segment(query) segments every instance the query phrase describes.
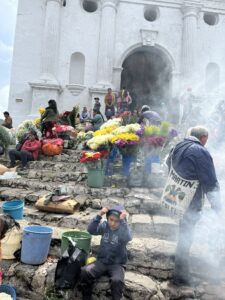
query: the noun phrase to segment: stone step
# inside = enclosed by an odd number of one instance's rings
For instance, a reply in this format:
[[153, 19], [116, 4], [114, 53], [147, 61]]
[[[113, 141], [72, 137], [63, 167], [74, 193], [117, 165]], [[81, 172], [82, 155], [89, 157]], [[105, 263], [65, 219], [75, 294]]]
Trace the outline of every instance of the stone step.
[[74, 181], [78, 183], [78, 182], [83, 181], [87, 179], [87, 174], [80, 171], [63, 171], [59, 169], [60, 170], [51, 170], [45, 169], [47, 170], [42, 169], [44, 170], [30, 170], [23, 176], [24, 178], [33, 179], [37, 179], [41, 181], [42, 182], [50, 182], [48, 181], [57, 182], [66, 182], [70, 181], [70, 182]]
[[[213, 284], [210, 280], [193, 278], [196, 283], [193, 287], [182, 286], [178, 287], [172, 284], [168, 276], [162, 276], [162, 266], [171, 272], [173, 268], [173, 264], [169, 265], [165, 257], [164, 263], [157, 268], [159, 263], [155, 264], [156, 259], [162, 261], [162, 256], [170, 255], [174, 251], [174, 247], [167, 243], [161, 244], [160, 241], [150, 239], [148, 244], [146, 240], [141, 241], [137, 240], [129, 244], [128, 248], [134, 252], [136, 260], [140, 260], [137, 252], [144, 248], [148, 247], [148, 252], [143, 260], [141, 264], [146, 264], [144, 268], [141, 268], [140, 264], [130, 266], [130, 261], [128, 261], [127, 269], [125, 277], [125, 287], [123, 300], [127, 299], [136, 300], [142, 299], [159, 300], [179, 299], [186, 300], [190, 299], [205, 300], [225, 300], [225, 282], [221, 281]], [[35, 266], [27, 265], [16, 262], [3, 260], [1, 265], [4, 276], [4, 283], [9, 283], [16, 288], [18, 296], [26, 299], [37, 300], [45, 299], [44, 296], [46, 290], [52, 289], [54, 282], [54, 277], [57, 259], [50, 257], [42, 266]], [[109, 279], [106, 277], [102, 277], [94, 284], [93, 291], [94, 300], [100, 299], [105, 300], [110, 299], [110, 292]], [[82, 299], [80, 293], [77, 289], [74, 291], [68, 291], [63, 293], [63, 299], [71, 300], [76, 299]]]
[[150, 236], [167, 240], [177, 240], [178, 232], [178, 222], [169, 217], [163, 216], [154, 215], [142, 214], [136, 214], [132, 215], [132, 231], [133, 231], [135, 235], [142, 236], [140, 237]]

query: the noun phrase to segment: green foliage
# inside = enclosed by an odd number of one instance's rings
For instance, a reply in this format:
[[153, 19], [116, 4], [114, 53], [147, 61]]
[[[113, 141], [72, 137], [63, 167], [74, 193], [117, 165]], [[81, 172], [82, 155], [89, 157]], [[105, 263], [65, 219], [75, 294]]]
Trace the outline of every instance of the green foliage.
[[8, 130], [2, 126], [0, 126], [0, 144], [5, 147], [8, 147], [11, 143], [11, 138], [10, 134]]
[[169, 132], [170, 124], [169, 122], [165, 121], [164, 120], [161, 124], [160, 133], [161, 136], [167, 136]]
[[39, 130], [37, 128], [33, 123], [33, 122], [29, 120], [25, 120], [27, 121], [22, 122], [18, 128], [17, 134], [17, 138], [20, 144], [21, 143], [22, 143], [24, 139], [25, 135], [31, 131], [35, 131], [40, 138], [41, 134]]
[[156, 136], [160, 135], [160, 127], [153, 125], [149, 126], [146, 126], [144, 129], [144, 136], [147, 136], [158, 135]]
[[59, 293], [61, 292], [57, 292], [54, 288], [49, 288], [46, 292], [44, 298], [44, 300], [62, 300], [65, 298]]
[[72, 126], [75, 128], [76, 126], [76, 119], [79, 112], [79, 106], [77, 105], [78, 106], [74, 106], [73, 109], [69, 115], [69, 117], [71, 125]]

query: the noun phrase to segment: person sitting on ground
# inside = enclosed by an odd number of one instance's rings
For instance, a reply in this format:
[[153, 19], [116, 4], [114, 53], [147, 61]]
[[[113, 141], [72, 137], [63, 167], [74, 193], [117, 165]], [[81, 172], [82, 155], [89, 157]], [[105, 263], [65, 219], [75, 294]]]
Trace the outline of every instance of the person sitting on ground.
[[9, 112], [5, 111], [3, 114], [5, 118], [5, 119], [2, 124], [2, 126], [6, 127], [6, 128], [10, 129], [14, 128], [12, 126], [12, 118], [10, 116]]
[[93, 110], [94, 109], [95, 109], [99, 111], [100, 111], [101, 106], [100, 99], [97, 97], [94, 98], [95, 102]]
[[[126, 220], [127, 214], [121, 206], [116, 206], [111, 209], [103, 208], [96, 217], [92, 220], [87, 229], [90, 234], [95, 235], [101, 235], [102, 237], [98, 254], [97, 259], [94, 263], [88, 265], [82, 268], [81, 273], [81, 284], [83, 296], [83, 300], [92, 300], [92, 285], [95, 280], [103, 275], [109, 275], [111, 283], [112, 300], [120, 300], [122, 297], [124, 283], [125, 267], [127, 260], [127, 251], [126, 246], [128, 242], [132, 240], [131, 232]], [[102, 216], [106, 214], [107, 220], [101, 223]]]
[[84, 122], [88, 121], [88, 120], [90, 117], [90, 115], [87, 109], [87, 107], [83, 107], [83, 109], [81, 113], [80, 118], [81, 123], [85, 123]]
[[101, 114], [98, 110], [94, 109], [93, 110], [93, 118], [89, 121], [92, 123], [93, 127], [93, 131], [99, 130], [101, 126], [104, 122], [104, 120]]
[[145, 106], [142, 106], [139, 120], [138, 121], [139, 124], [144, 123], [146, 125], [155, 125], [160, 126], [162, 121], [160, 116], [157, 112], [153, 111], [151, 111], [150, 107], [147, 105], [143, 105]]
[[55, 125], [57, 122], [59, 118], [59, 115], [56, 102], [55, 100], [49, 100], [48, 102], [49, 106], [46, 109], [44, 113], [41, 117], [41, 127], [42, 135], [47, 138], [54, 138], [56, 137], [52, 130], [52, 129]]
[[32, 131], [30, 132], [29, 132], [28, 136], [25, 142], [24, 142], [19, 150], [13, 149], [15, 150], [10, 150], [9, 153], [10, 163], [9, 168], [14, 168], [16, 164], [16, 160], [20, 160], [21, 162], [21, 170], [25, 170], [29, 161], [37, 160], [41, 149], [41, 144], [39, 140], [38, 139], [36, 132]]

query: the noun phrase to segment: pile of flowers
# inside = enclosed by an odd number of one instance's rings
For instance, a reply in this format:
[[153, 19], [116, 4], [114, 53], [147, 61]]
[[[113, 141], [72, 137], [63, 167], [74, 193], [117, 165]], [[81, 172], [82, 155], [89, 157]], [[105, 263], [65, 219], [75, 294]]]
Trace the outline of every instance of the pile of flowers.
[[80, 158], [80, 162], [83, 163], [91, 162], [96, 161], [108, 155], [109, 153], [108, 151], [104, 150], [102, 151], [95, 152], [91, 151], [83, 151]]
[[121, 133], [112, 137], [111, 142], [118, 147], [119, 150], [122, 155], [134, 155], [137, 153], [138, 149], [139, 141], [140, 141], [140, 137], [134, 133]]
[[41, 138], [41, 133], [38, 129], [33, 123], [33, 121], [29, 120], [25, 120], [27, 121], [23, 121], [19, 126], [17, 132], [17, 138], [19, 142], [19, 143], [23, 143], [24, 139], [29, 132], [32, 131], [36, 132], [38, 137]]
[[155, 125], [145, 126], [142, 131], [143, 131], [141, 139], [142, 144], [147, 145], [148, 145], [154, 148], [163, 147], [164, 145], [168, 140], [169, 135], [170, 131], [169, 132], [170, 127], [170, 123], [165, 121], [163, 122], [162, 122], [160, 127]]
[[[39, 127], [41, 123], [41, 117], [40, 117], [37, 118], [33, 120], [33, 125], [36, 125], [34, 126]], [[45, 113], [46, 109], [42, 107], [41, 106], [38, 110], [40, 114], [40, 116], [41, 116]]]
[[103, 169], [104, 167], [104, 160], [103, 160], [107, 155], [108, 157], [109, 152], [105, 150], [96, 152], [90, 151], [83, 151], [80, 158], [80, 162], [86, 164], [88, 168], [97, 169]]
[[99, 135], [95, 136], [89, 140], [87, 142], [87, 146], [92, 150], [98, 151], [103, 150], [109, 150], [110, 146], [110, 144], [112, 136], [111, 134], [107, 134], [103, 135]]

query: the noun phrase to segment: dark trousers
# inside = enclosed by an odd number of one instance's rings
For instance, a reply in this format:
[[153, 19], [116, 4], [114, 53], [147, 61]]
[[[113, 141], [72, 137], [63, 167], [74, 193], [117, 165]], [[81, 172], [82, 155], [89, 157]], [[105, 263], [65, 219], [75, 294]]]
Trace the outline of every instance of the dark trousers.
[[112, 265], [106, 265], [98, 261], [94, 262], [96, 263], [90, 264], [82, 268], [81, 273], [81, 282], [83, 293], [83, 300], [90, 300], [92, 299], [91, 294], [92, 289], [92, 285], [96, 279], [97, 279], [103, 275], [108, 275], [110, 278], [111, 287], [112, 299], [115, 300], [120, 300], [122, 297], [124, 282], [125, 271], [123, 266], [118, 264]]
[[198, 221], [199, 221], [200, 217], [200, 212], [192, 210], [189, 210], [184, 216], [182, 220], [180, 221], [179, 236], [178, 242], [176, 250], [175, 261], [175, 267], [174, 276], [184, 279], [189, 276], [189, 254], [191, 246], [193, 242], [195, 226]]
[[33, 161], [33, 157], [31, 152], [26, 151], [10, 150], [9, 152], [9, 156], [11, 163], [12, 166], [15, 166], [16, 160], [20, 160], [22, 164], [23, 167], [25, 167], [29, 161]]

